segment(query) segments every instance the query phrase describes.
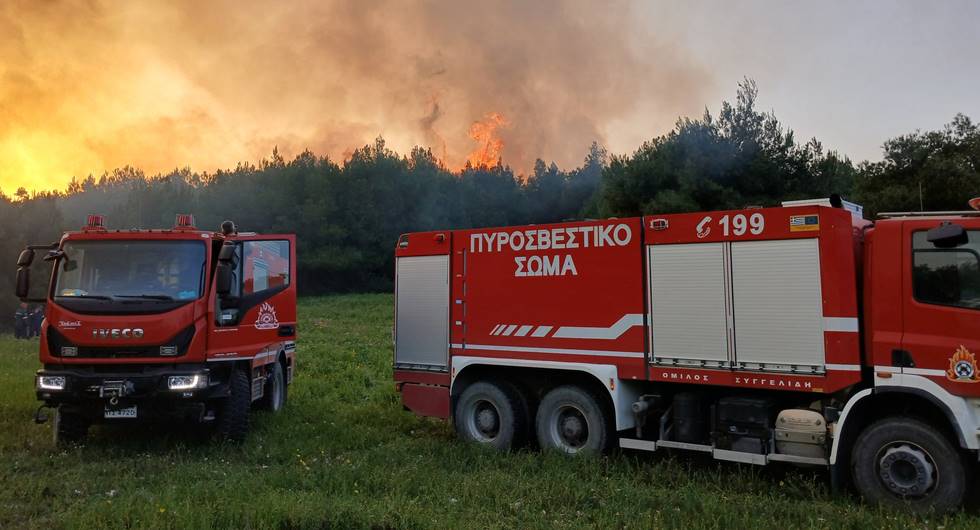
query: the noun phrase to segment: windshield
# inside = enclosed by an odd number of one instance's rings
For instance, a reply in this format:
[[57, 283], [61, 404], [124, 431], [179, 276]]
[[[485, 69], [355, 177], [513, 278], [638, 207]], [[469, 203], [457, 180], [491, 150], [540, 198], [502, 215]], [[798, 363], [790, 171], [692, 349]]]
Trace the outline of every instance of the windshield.
[[187, 301], [199, 298], [203, 293], [206, 258], [204, 242], [190, 241], [117, 241], [67, 241], [63, 247], [64, 256], [58, 263], [54, 296], [63, 299], [73, 298], [166, 300], [171, 301]]

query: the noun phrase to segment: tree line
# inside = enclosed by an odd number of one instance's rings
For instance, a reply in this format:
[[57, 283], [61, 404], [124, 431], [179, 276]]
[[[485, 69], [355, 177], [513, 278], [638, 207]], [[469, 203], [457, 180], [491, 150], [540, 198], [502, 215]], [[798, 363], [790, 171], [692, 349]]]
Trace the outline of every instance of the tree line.
[[[8, 273], [0, 276], [0, 308], [14, 314], [13, 282], [15, 257], [25, 244], [55, 242], [63, 231], [79, 229], [89, 212], [105, 214], [109, 228], [155, 228], [172, 226], [176, 213], [194, 213], [198, 226], [216, 229], [225, 218], [235, 220], [243, 231], [297, 234], [299, 287], [303, 294], [351, 291], [380, 291], [392, 288], [394, 244], [401, 232], [555, 222], [562, 220], [777, 205], [782, 200], [830, 196], [834, 192], [866, 206], [866, 216], [884, 210], [957, 210], [980, 192], [980, 130], [967, 116], [959, 115], [939, 131], [910, 133], [884, 141], [882, 161], [856, 163], [812, 139], [802, 142], [770, 112], [757, 110], [758, 89], [752, 80], [741, 82], [734, 102], [723, 102], [716, 117], [706, 110], [700, 118], [681, 118], [670, 132], [644, 143], [632, 154], [612, 155], [595, 142], [579, 167], [566, 170], [538, 159], [529, 175], [519, 175], [503, 163], [490, 167], [467, 167], [457, 173], [449, 171], [428, 149], [417, 147], [404, 156], [388, 148], [382, 138], [355, 150], [346, 161], [338, 161], [306, 151], [287, 161], [276, 150], [264, 161], [207, 174], [184, 169], [151, 176], [134, 167], [120, 168], [99, 176], [73, 180], [66, 190], [31, 194], [21, 189], [11, 197], [0, 193], [0, 259], [8, 264]], [[13, 319], [0, 319], [2, 327]]]

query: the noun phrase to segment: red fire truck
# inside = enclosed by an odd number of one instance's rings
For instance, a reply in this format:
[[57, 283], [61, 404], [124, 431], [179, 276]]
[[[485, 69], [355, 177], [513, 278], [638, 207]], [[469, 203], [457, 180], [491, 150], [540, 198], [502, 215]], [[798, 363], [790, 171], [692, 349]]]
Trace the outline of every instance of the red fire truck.
[[[284, 406], [294, 370], [296, 329], [295, 236], [238, 232], [233, 223], [223, 222], [221, 232], [197, 230], [191, 215], [178, 215], [174, 228], [161, 230], [107, 230], [102, 216], [91, 215], [81, 231], [66, 233], [57, 244], [28, 246], [18, 258], [17, 293], [22, 300], [47, 302], [41, 333], [40, 360], [44, 367], [36, 374], [36, 397], [44, 402], [34, 419], [45, 422], [44, 408], [55, 408], [53, 433], [57, 442], [77, 441], [85, 436], [90, 425], [96, 422], [127, 422], [146, 417], [174, 417], [212, 425], [222, 438], [240, 442], [248, 432], [250, 408], [255, 404], [276, 412]], [[53, 268], [45, 298], [29, 299], [31, 267], [38, 251], [47, 252], [43, 257]]]
[[868, 501], [923, 509], [951, 510], [963, 501], [980, 445], [980, 376], [975, 355], [980, 349], [980, 218], [978, 212], [886, 213], [875, 224], [863, 219], [860, 207], [836, 198], [786, 203], [781, 207], [664, 215], [503, 228], [410, 233], [397, 242], [394, 375], [404, 406], [417, 414], [452, 419], [459, 437], [505, 450], [533, 440], [542, 448], [574, 453], [620, 448], [647, 451], [678, 449], [708, 453], [717, 459], [762, 465], [778, 462], [829, 467], [834, 486], [852, 483]]

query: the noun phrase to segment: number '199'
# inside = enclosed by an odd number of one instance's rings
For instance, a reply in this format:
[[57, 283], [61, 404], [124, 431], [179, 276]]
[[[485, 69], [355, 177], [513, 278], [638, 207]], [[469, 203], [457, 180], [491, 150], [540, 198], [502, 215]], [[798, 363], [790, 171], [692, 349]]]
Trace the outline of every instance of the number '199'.
[[753, 235], [758, 235], [763, 232], [765, 225], [764, 216], [760, 213], [754, 213], [747, 218], [742, 214], [737, 214], [733, 216], [726, 215], [719, 219], [719, 223], [722, 228], [723, 235], [727, 236], [731, 234], [738, 236], [744, 235], [747, 231]]

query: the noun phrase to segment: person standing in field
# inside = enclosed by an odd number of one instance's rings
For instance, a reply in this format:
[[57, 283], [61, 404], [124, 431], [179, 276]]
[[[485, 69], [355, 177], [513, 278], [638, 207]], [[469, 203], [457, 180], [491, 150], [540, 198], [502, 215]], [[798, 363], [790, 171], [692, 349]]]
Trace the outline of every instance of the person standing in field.
[[29, 326], [30, 316], [28, 306], [28, 304], [21, 302], [14, 314], [14, 324], [15, 338], [20, 339], [26, 339], [29, 335]]
[[30, 337], [39, 337], [42, 323], [44, 318], [44, 305], [36, 305], [30, 316]]

